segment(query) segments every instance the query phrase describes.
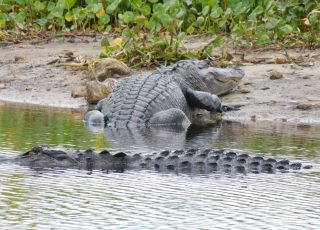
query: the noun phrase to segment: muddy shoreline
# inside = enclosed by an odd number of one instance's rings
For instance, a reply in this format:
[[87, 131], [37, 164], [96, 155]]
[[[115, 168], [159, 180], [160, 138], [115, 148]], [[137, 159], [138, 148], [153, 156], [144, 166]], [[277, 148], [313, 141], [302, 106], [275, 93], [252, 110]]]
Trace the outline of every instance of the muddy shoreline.
[[[301, 58], [301, 62], [297, 64], [287, 63], [276, 64], [276, 60], [284, 57], [284, 53], [280, 51], [246, 52], [246, 60], [241, 62], [242, 67], [247, 74], [237, 89], [231, 93], [222, 97], [222, 101], [226, 103], [243, 105], [239, 111], [225, 113], [221, 118], [226, 121], [234, 121], [246, 124], [261, 122], [268, 122], [285, 124], [312, 125], [320, 125], [320, 50], [312, 51], [299, 49], [289, 51], [290, 57]], [[86, 71], [68, 69], [47, 64], [67, 51], [77, 56], [86, 56], [98, 57], [101, 50], [100, 44], [92, 38], [80, 38], [74, 42], [63, 38], [52, 42], [33, 45], [29, 43], [24, 43], [0, 47], [0, 105], [11, 103], [20, 104], [24, 106], [36, 106], [75, 110], [85, 112], [88, 108], [87, 102], [83, 97], [75, 98], [71, 97], [72, 87], [84, 85], [88, 78]], [[281, 74], [280, 78], [271, 79], [270, 75], [275, 71]], [[234, 61], [238, 58], [234, 51]], [[189, 46], [197, 46], [196, 42]]]

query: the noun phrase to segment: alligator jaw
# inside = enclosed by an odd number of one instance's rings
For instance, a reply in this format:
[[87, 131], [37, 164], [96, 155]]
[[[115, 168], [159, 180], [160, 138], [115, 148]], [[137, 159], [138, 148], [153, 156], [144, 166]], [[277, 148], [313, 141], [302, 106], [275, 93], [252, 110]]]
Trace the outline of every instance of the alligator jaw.
[[218, 95], [222, 95], [225, 94], [237, 86], [240, 81], [244, 76], [244, 71], [237, 67], [229, 67], [224, 69], [211, 67], [207, 67], [209, 68], [203, 69], [201, 71], [201, 77], [202, 75], [204, 81], [211, 93]]

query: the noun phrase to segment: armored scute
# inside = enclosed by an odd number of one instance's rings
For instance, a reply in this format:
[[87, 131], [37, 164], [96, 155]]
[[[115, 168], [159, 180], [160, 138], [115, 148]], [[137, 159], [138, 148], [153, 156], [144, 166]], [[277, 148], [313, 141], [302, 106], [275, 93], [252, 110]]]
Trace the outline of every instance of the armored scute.
[[140, 127], [164, 125], [187, 125], [192, 123], [194, 114], [197, 109], [204, 109], [213, 112], [220, 112], [239, 108], [236, 106], [227, 106], [222, 104], [218, 96], [226, 93], [233, 89], [244, 76], [244, 72], [239, 67], [221, 68], [213, 68], [208, 60], [182, 60], [173, 65], [158, 70], [151, 74], [135, 75], [124, 81], [106, 98], [100, 101], [94, 110], [87, 113], [85, 117], [85, 121], [90, 124], [107, 126], [119, 128], [130, 127]]
[[45, 146], [38, 146], [16, 158], [15, 161], [22, 165], [29, 166], [35, 168], [71, 168], [93, 170], [110, 170], [121, 171], [133, 169], [137, 170], [142, 169], [156, 170], [162, 172], [195, 173], [272, 173], [311, 168], [311, 166], [298, 163], [292, 163], [288, 160], [278, 160], [271, 158], [265, 158], [261, 156], [251, 156], [246, 153], [240, 153], [229, 150], [207, 149], [203, 150], [195, 149], [170, 151], [166, 150], [158, 153], [146, 154], [129, 154], [122, 152], [112, 154], [106, 150], [100, 152], [89, 150], [56, 149]]

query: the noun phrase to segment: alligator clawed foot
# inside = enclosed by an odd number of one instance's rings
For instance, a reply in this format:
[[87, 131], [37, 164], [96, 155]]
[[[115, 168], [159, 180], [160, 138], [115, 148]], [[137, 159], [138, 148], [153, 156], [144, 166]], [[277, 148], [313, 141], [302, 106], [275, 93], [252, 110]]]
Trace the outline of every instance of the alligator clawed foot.
[[220, 110], [217, 112], [222, 112], [220, 113], [225, 112], [237, 110], [240, 110], [240, 107], [242, 107], [242, 105], [221, 105]]

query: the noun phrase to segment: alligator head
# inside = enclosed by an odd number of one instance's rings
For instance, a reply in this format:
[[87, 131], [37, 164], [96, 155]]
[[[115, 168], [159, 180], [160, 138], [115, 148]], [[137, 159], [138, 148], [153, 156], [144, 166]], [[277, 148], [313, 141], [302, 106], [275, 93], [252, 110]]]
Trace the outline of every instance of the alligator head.
[[245, 74], [243, 70], [236, 66], [234, 66], [226, 68], [216, 68], [212, 66], [209, 60], [196, 60], [192, 62], [194, 63], [194, 64], [198, 69], [199, 75], [207, 87], [210, 93], [217, 95], [221, 95], [225, 94], [231, 90], [236, 86], [238, 85], [240, 81], [244, 76]]

